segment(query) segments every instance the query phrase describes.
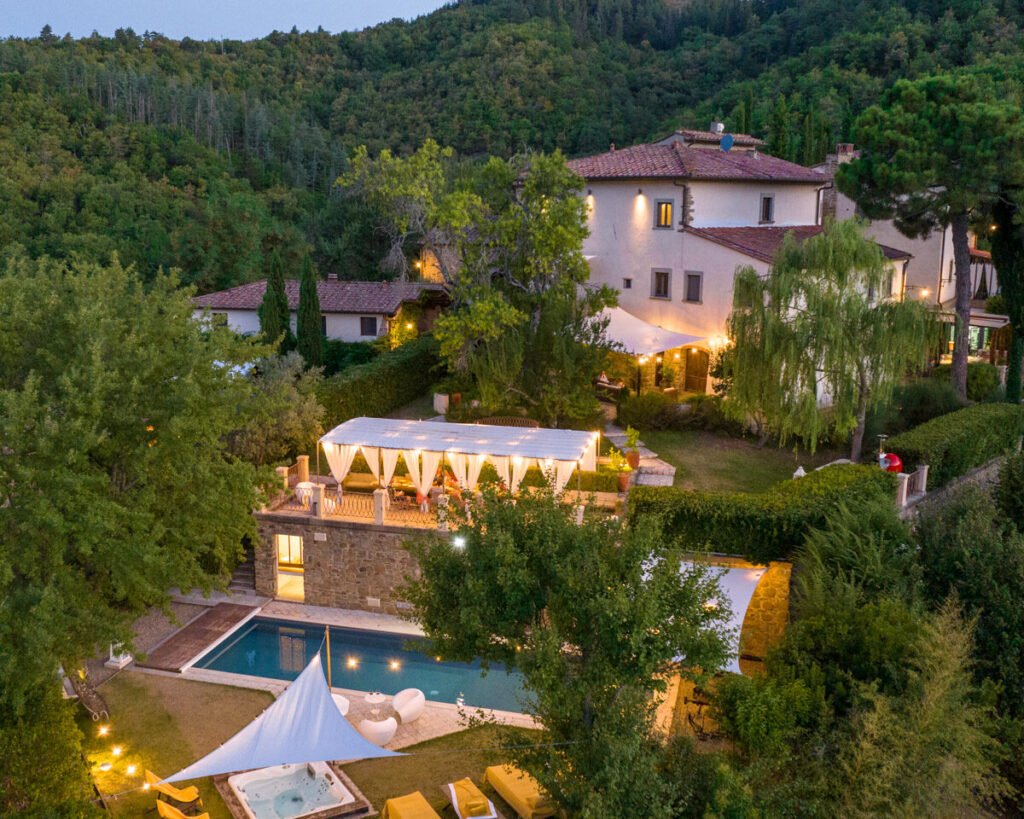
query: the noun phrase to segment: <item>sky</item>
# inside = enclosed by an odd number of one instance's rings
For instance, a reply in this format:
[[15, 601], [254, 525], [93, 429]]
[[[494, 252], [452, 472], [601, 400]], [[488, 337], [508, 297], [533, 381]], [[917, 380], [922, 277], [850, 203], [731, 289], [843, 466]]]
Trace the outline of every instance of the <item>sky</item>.
[[294, 25], [300, 30], [315, 30], [319, 25], [331, 32], [359, 29], [398, 17], [409, 19], [431, 11], [444, 4], [443, 0], [0, 0], [0, 36], [35, 37], [47, 23], [59, 37], [69, 32], [76, 37], [88, 36], [94, 31], [110, 36], [116, 28], [131, 27], [138, 35], [149, 29], [177, 40], [186, 36], [196, 39], [252, 39], [264, 36], [274, 30], [289, 31]]

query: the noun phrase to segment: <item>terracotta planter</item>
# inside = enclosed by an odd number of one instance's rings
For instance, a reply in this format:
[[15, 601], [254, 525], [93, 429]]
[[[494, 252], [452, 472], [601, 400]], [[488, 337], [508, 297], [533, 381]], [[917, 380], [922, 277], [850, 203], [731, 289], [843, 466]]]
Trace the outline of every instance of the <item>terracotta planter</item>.
[[625, 460], [633, 470], [637, 469], [640, 462], [640, 453], [636, 450], [630, 450], [625, 453]]
[[461, 393], [455, 392], [450, 395], [451, 402], [455, 407], [460, 406], [462, 398]]
[[621, 472], [617, 474], [618, 486], [618, 491], [621, 493], [625, 493], [628, 489], [630, 477], [630, 473], [626, 472]]

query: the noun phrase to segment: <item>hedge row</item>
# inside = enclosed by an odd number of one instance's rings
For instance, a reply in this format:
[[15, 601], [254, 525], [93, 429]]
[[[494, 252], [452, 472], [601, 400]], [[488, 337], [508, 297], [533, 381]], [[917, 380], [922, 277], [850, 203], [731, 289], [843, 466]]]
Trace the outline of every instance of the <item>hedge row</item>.
[[856, 506], [874, 497], [894, 497], [896, 477], [874, 466], [836, 465], [811, 473], [805, 477], [786, 481], [762, 494], [686, 490], [656, 487], [634, 487], [629, 494], [629, 520], [634, 522], [641, 516], [654, 514], [661, 518], [664, 536], [674, 547], [692, 551], [704, 550], [743, 556], [758, 563], [787, 558], [801, 545], [807, 530], [822, 525], [828, 512], [842, 502]]
[[902, 457], [905, 470], [913, 470], [918, 463], [930, 466], [928, 478], [929, 487], [939, 487], [1013, 448], [1024, 434], [1024, 407], [1005, 404], [979, 404], [938, 417], [888, 440], [886, 448]]
[[326, 410], [325, 427], [330, 428], [351, 418], [363, 416], [383, 416], [423, 395], [438, 378], [436, 368], [439, 362], [437, 344], [431, 336], [423, 336], [392, 351], [383, 354], [368, 363], [355, 366], [322, 381], [318, 391], [319, 400]]

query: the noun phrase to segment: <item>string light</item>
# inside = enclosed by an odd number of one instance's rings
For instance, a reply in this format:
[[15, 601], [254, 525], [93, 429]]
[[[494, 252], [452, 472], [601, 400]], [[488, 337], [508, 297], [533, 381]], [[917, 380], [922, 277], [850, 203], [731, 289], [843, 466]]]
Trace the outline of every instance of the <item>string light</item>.
[[127, 775], [132, 776], [136, 773], [138, 767], [134, 764], [127, 765], [126, 771]]

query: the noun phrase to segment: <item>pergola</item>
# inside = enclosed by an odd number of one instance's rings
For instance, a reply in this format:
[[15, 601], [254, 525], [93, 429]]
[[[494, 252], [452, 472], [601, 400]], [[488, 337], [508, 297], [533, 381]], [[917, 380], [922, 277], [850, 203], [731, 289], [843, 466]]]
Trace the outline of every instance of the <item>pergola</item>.
[[399, 456], [404, 460], [412, 482], [420, 496], [427, 497], [439, 465], [445, 463], [450, 467], [460, 487], [468, 491], [476, 490], [483, 465], [490, 462], [507, 489], [516, 493], [530, 466], [536, 465], [550, 477], [556, 491], [564, 489], [574, 470], [596, 470], [599, 433], [564, 429], [524, 428], [489, 425], [360, 417], [344, 422], [324, 435], [320, 440], [333, 476], [340, 484], [348, 474], [357, 452], [362, 452], [374, 476], [383, 487], [391, 484]]

